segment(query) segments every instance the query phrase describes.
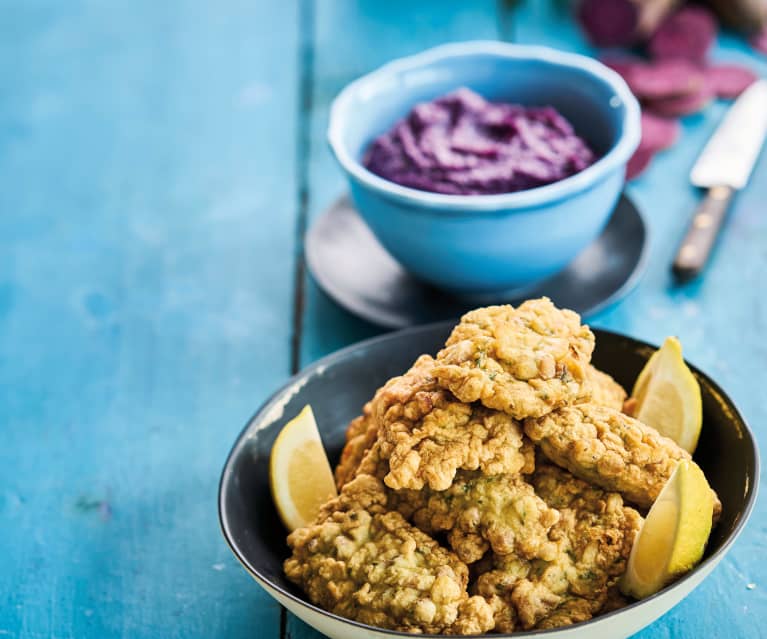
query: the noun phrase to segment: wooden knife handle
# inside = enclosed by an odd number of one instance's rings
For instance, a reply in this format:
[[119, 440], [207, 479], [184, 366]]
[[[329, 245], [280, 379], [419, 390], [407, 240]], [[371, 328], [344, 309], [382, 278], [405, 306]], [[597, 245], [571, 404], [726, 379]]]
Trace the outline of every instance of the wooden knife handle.
[[697, 276], [704, 268], [726, 216], [730, 204], [734, 195], [734, 190], [726, 186], [717, 186], [709, 189], [706, 196], [697, 209], [686, 234], [678, 250], [672, 269], [675, 276], [681, 281], [687, 281]]

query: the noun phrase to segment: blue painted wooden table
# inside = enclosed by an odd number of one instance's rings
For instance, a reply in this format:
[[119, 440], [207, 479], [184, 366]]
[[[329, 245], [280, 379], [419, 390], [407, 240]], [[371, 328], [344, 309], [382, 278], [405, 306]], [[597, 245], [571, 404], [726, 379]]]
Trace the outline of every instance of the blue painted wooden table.
[[[346, 82], [391, 58], [455, 39], [496, 38], [590, 51], [573, 25], [547, 0], [529, 0], [514, 10], [496, 2], [251, 0], [117, 0], [106, 4], [88, 0], [3, 0], [0, 24], [0, 533], [0, 638], [314, 638], [318, 636], [271, 601], [238, 566], [219, 534], [216, 512], [217, 478], [228, 448], [250, 414], [294, 369], [379, 330], [345, 313], [320, 293], [302, 266], [301, 239], [306, 226], [344, 187], [323, 141], [329, 101]], [[640, 286], [624, 301], [590, 320], [658, 343], [667, 333], [680, 335], [689, 358], [714, 375], [734, 397], [762, 440], [767, 435], [764, 384], [767, 361], [767, 156], [761, 159], [750, 188], [739, 197], [727, 232], [703, 281], [673, 289], [667, 265], [697, 197], [685, 178], [694, 157], [725, 109], [720, 103], [685, 121], [684, 142], [661, 156], [629, 190], [647, 216], [652, 235], [650, 268]], [[683, 604], [641, 633], [642, 639], [762, 636], [767, 610], [767, 510], [762, 499], [747, 530], [723, 564]], [[764, 74], [767, 66], [734, 38], [722, 37], [714, 57], [745, 62]]]

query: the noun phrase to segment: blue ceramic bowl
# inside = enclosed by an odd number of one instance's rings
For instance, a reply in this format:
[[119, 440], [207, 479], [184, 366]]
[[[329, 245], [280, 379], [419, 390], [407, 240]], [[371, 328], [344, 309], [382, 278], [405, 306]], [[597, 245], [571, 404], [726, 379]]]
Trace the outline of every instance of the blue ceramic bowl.
[[[386, 65], [348, 85], [332, 103], [328, 133], [331, 149], [348, 178], [352, 196], [358, 211], [386, 249], [412, 274], [441, 288], [460, 293], [492, 293], [523, 288], [551, 276], [566, 265], [601, 233], [624, 185], [626, 164], [640, 140], [640, 107], [624, 82], [616, 73], [591, 58], [543, 47], [479, 41], [441, 46]], [[369, 172], [360, 162], [367, 147], [378, 136], [386, 132], [417, 103], [431, 100], [464, 85], [490, 100], [536, 105], [551, 105], [561, 112], [601, 158], [583, 172], [552, 184], [514, 193], [495, 195], [444, 195], [404, 187]]]

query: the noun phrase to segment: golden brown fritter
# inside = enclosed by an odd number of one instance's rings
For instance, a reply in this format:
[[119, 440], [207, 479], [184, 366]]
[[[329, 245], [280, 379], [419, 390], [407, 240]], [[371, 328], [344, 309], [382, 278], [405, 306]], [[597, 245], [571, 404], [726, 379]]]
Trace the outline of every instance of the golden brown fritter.
[[608, 589], [605, 602], [599, 612], [599, 614], [605, 614], [622, 608], [630, 604], [629, 598], [624, 595], [620, 591], [617, 583]]
[[561, 514], [548, 535], [557, 543], [558, 552], [552, 560], [546, 561], [539, 559], [528, 561], [514, 555], [496, 556], [494, 569], [480, 576], [477, 581], [477, 592], [485, 596], [494, 610], [497, 630], [508, 633], [516, 629], [548, 628], [575, 623], [589, 619], [605, 605], [612, 587], [624, 570], [634, 538], [643, 520], [637, 511], [624, 505], [621, 495], [604, 491], [574, 477], [567, 472], [552, 465], [544, 464], [536, 468], [532, 481], [538, 496]]
[[[471, 634], [553, 628], [580, 622], [627, 605], [617, 586], [643, 517], [623, 499], [646, 510], [653, 502], [678, 463], [690, 456], [673, 442], [620, 411], [631, 404], [619, 383], [590, 364], [595, 337], [574, 312], [557, 309], [544, 297], [521, 305], [488, 307], [465, 314], [436, 358], [422, 355], [406, 373], [388, 381], [348, 427], [345, 447], [335, 474], [341, 495], [324, 506], [313, 525], [293, 532], [287, 539], [294, 555], [284, 563], [287, 576], [305, 590], [310, 600], [330, 611], [375, 626], [417, 633]], [[722, 507], [716, 499], [714, 518]]]
[[547, 616], [534, 626], [537, 629], [551, 629], [571, 625], [590, 620], [599, 610], [599, 606], [596, 600], [591, 600], [580, 597], [565, 597], [563, 601]]
[[619, 384], [609, 375], [601, 371], [590, 364], [586, 368], [586, 377], [591, 393], [590, 403], [614, 409], [619, 411], [623, 410], [624, 403], [627, 398], [627, 394], [623, 387]]
[[[365, 404], [362, 415], [352, 420], [347, 429], [345, 445], [335, 472], [336, 483], [339, 490], [357, 474], [360, 464], [379, 437], [378, 422], [374, 415], [375, 407], [380, 412], [384, 412], [401, 398], [405, 401], [412, 400], [417, 396], [426, 398], [429, 392], [438, 389], [430, 372], [434, 363], [432, 358], [424, 355], [420, 357], [404, 375], [390, 379], [384, 387], [378, 389], [373, 399]], [[379, 452], [376, 463], [382, 459]]]
[[324, 506], [314, 524], [291, 533], [287, 541], [294, 554], [284, 564], [286, 576], [304, 589], [311, 601], [336, 614], [375, 626], [403, 631], [432, 633], [485, 632], [492, 628], [493, 620], [489, 605], [479, 597], [469, 598], [466, 589], [469, 568], [452, 553], [439, 546], [437, 542], [406, 522], [398, 512], [386, 512], [386, 494], [380, 481], [368, 475], [359, 475], [345, 486], [339, 496]]
[[459, 607], [458, 617], [449, 630], [447, 634], [468, 635], [473, 635], [482, 634], [493, 629], [495, 624], [493, 609], [491, 607], [484, 598], [477, 596], [471, 596], [464, 600]]
[[589, 544], [598, 543], [598, 556], [591, 557], [599, 568], [614, 572], [613, 557], [627, 557], [635, 535], [643, 520], [635, 509], [624, 504], [623, 499], [617, 492], [609, 492], [580, 479], [563, 469], [552, 464], [540, 463], [530, 478], [536, 493], [551, 508], [572, 513], [573, 519], [561, 518], [559, 527], [565, 529], [576, 554], [591, 556], [595, 547], [589, 548]]
[[[376, 441], [370, 449], [365, 454], [356, 471], [356, 475], [363, 474], [370, 475], [377, 478], [382, 483], [389, 471], [389, 466], [388, 461], [382, 458], [380, 451], [380, 442]], [[387, 494], [393, 494], [393, 492], [384, 485], [385, 490]]]
[[[690, 459], [690, 455], [672, 440], [662, 436], [654, 429], [616, 410], [588, 403], [560, 409], [542, 418], [525, 420], [525, 432], [538, 445], [547, 458], [581, 478], [605, 489], [619, 492], [629, 501], [644, 509], [650, 508], [681, 459]], [[714, 511], [722, 510], [720, 505]]]
[[472, 311], [463, 316], [437, 357], [437, 365], [432, 372], [439, 382], [463, 402], [481, 401], [487, 407], [505, 412], [516, 419], [539, 416], [588, 396], [585, 370], [594, 347], [594, 337], [588, 327], [581, 325], [579, 316], [571, 311], [557, 309], [547, 297], [526, 302], [515, 309], [511, 306], [492, 306]]
[[432, 374], [435, 363], [430, 356], [421, 356], [407, 374], [392, 379], [377, 393], [372, 403], [372, 415], [377, 425], [382, 457], [389, 461], [389, 472], [385, 479], [387, 486], [394, 489], [420, 489], [427, 485], [434, 490], [444, 490], [450, 487], [457, 470], [480, 470], [487, 474], [518, 473], [533, 463], [533, 447], [524, 437], [520, 424], [504, 413], [486, 408], [479, 404], [468, 404], [458, 401], [450, 392], [439, 387]]
[[423, 531], [432, 534], [447, 531], [448, 544], [464, 562], [469, 563], [479, 561], [489, 548], [498, 554], [515, 554], [527, 559], [538, 558], [552, 559], [557, 553], [557, 544], [549, 540], [549, 532], [559, 518], [559, 514], [534, 493], [532, 486], [519, 475], [484, 475], [480, 472], [459, 471], [452, 485], [446, 490], [396, 491], [390, 494], [390, 504]]
[[372, 416], [372, 405], [369, 401], [364, 407], [362, 415], [356, 418], [349, 424], [346, 434], [346, 443], [342, 451], [340, 459], [335, 471], [335, 477], [338, 490], [355, 476], [358, 467], [363, 458], [375, 441], [377, 436], [377, 428]]

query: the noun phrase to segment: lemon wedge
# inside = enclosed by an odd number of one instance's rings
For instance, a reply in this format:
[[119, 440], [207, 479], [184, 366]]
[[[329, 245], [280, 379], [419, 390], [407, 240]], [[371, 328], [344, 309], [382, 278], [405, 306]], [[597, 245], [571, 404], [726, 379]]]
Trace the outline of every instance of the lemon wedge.
[[681, 344], [676, 337], [667, 337], [661, 348], [652, 355], [638, 377], [631, 395], [636, 402], [633, 414], [638, 420], [656, 429], [663, 435], [672, 439], [688, 452], [693, 453], [697, 445], [702, 425], [702, 404], [700, 387], [696, 378], [684, 362]]
[[270, 456], [269, 478], [272, 497], [280, 517], [286, 527], [291, 531], [309, 524], [314, 520], [323, 504], [337, 495], [331, 467], [323, 447], [311, 407], [307, 405], [298, 415], [283, 427], [273, 445]]
[[713, 493], [701, 469], [693, 461], [683, 460], [678, 465], [651, 508], [633, 544], [626, 571], [619, 585], [624, 594], [640, 599], [651, 595], [692, 569], [701, 559], [712, 527]]

